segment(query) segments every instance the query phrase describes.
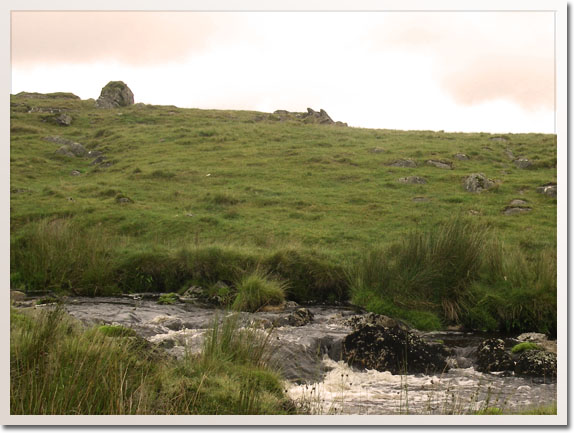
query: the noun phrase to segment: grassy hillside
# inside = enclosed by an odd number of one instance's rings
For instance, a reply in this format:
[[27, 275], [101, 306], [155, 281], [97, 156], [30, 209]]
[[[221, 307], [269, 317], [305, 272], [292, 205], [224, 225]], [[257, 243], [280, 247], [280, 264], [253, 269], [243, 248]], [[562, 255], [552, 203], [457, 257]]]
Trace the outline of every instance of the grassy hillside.
[[[88, 294], [123, 291], [178, 291], [195, 282], [208, 290], [218, 281], [231, 284], [257, 267], [288, 281], [288, 297], [302, 301], [350, 299], [372, 309], [421, 321], [425, 312], [433, 316], [433, 324], [467, 323], [468, 314], [488, 302], [487, 295], [511, 301], [511, 291], [540, 291], [553, 306], [542, 329], [553, 330], [555, 296], [549, 275], [545, 291], [535, 283], [545, 280], [543, 268], [553, 275], [556, 244], [556, 200], [537, 192], [537, 187], [556, 181], [556, 136], [541, 134], [513, 134], [501, 135], [365, 129], [306, 123], [257, 112], [181, 109], [170, 106], [136, 105], [118, 109], [97, 109], [93, 100], [82, 101], [61, 93], [46, 96], [31, 94], [11, 97], [11, 191], [12, 285], [32, 290], [59, 289]], [[432, 237], [456, 219], [472, 231], [485, 234], [478, 249], [481, 259], [477, 278], [459, 281], [458, 288], [472, 295], [455, 307], [462, 315], [452, 316], [441, 296], [430, 293], [420, 297], [424, 304], [409, 303], [416, 293], [399, 278], [398, 254], [418, 233]], [[389, 275], [396, 273], [394, 293], [368, 284], [357, 266], [368, 262], [369, 253], [380, 250]], [[482, 319], [494, 310], [487, 305], [476, 321], [484, 329], [528, 327], [525, 320], [515, 327], [522, 314], [507, 314], [515, 319]], [[479, 171], [497, 183], [489, 190], [475, 194], [464, 191], [463, 178]], [[68, 157], [56, 153], [63, 139], [80, 143], [93, 154], [89, 157]], [[509, 215], [502, 212], [515, 199], [524, 199], [532, 211]], [[495, 278], [495, 271], [506, 267], [520, 273], [515, 287], [505, 275]], [[414, 175], [426, 178], [427, 184], [403, 184], [398, 179]], [[58, 125], [56, 109], [72, 116], [70, 126]], [[389, 166], [399, 159], [413, 159], [416, 168]], [[452, 162], [452, 169], [441, 169], [426, 163], [430, 160]], [[512, 159], [522, 157], [532, 160], [532, 166], [522, 170]], [[99, 164], [91, 164], [100, 152], [105, 156]], [[469, 155], [469, 160], [457, 160], [456, 153]], [[503, 265], [513, 257], [516, 265]]]

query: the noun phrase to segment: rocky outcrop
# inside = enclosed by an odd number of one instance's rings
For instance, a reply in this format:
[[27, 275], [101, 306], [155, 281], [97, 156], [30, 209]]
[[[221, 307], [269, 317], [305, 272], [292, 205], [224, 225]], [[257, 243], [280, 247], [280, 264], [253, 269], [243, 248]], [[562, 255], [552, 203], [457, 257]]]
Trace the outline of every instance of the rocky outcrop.
[[348, 364], [359, 369], [372, 369], [380, 371], [388, 371], [394, 374], [430, 373], [443, 371], [446, 367], [446, 359], [449, 354], [448, 350], [441, 344], [427, 343], [416, 334], [412, 332], [397, 326], [385, 327], [378, 324], [364, 324], [350, 334], [346, 336], [343, 342], [343, 355]]
[[464, 181], [463, 186], [466, 191], [473, 193], [478, 193], [490, 188], [495, 185], [495, 182], [489, 179], [482, 173], [476, 173], [468, 176]]
[[130, 106], [134, 104], [134, 95], [128, 86], [123, 81], [111, 81], [103, 88], [99, 97], [96, 102], [96, 106], [100, 108], [114, 108]]
[[46, 122], [47, 122], [58, 125], [59, 126], [69, 126], [71, 125], [73, 120], [72, 116], [65, 112], [60, 112], [62, 113], [57, 113], [53, 115], [46, 116], [42, 119]]
[[[339, 121], [335, 122], [332, 119], [325, 110], [321, 109], [318, 112], [310, 108], [307, 108], [307, 112], [290, 112], [286, 110], [276, 110], [268, 119], [282, 121], [293, 120], [309, 123], [342, 126], [347, 126], [347, 124]], [[263, 120], [267, 119], [266, 117], [259, 117], [258, 120]]]
[[88, 157], [89, 153], [84, 146], [79, 143], [74, 142], [72, 143], [61, 146], [57, 151], [56, 149], [56, 153], [62, 155], [69, 157]]
[[512, 371], [516, 367], [512, 357], [505, 349], [505, 342], [502, 340], [493, 338], [482, 341], [477, 349], [476, 370], [487, 373], [489, 372]]

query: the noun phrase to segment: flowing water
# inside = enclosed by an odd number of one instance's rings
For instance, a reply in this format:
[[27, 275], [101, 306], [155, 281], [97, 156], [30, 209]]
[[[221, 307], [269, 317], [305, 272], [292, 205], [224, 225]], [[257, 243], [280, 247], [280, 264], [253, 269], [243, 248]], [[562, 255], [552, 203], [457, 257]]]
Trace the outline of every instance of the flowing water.
[[[270, 327], [287, 316], [291, 311], [249, 314], [242, 315], [243, 325], [271, 331], [270, 340], [273, 347], [273, 361], [286, 379], [286, 392], [304, 412], [315, 414], [463, 414], [490, 407], [504, 408], [513, 411], [521, 411], [525, 408], [556, 403], [556, 383], [498, 373], [480, 373], [473, 369], [474, 351], [484, 336], [452, 332], [444, 332], [424, 334], [424, 340], [442, 340], [452, 351], [445, 372], [432, 375], [394, 375], [388, 372], [353, 369], [341, 360], [341, 342], [352, 330], [345, 321], [356, 313], [352, 308], [316, 306], [307, 307], [314, 316], [311, 322], [303, 326], [290, 326]], [[186, 352], [200, 352], [204, 333], [213, 323], [216, 315], [221, 318], [232, 314], [227, 311], [191, 304], [160, 305], [153, 300], [121, 298], [74, 298], [67, 301], [65, 307], [70, 314], [87, 324], [117, 324], [131, 327], [141, 336], [165, 348], [170, 354], [180, 357]]]

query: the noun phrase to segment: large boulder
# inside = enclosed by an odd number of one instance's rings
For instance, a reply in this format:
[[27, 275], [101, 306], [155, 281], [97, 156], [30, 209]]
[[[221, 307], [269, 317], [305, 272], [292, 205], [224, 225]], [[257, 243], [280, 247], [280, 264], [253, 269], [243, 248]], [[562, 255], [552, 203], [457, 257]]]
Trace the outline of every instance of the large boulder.
[[495, 184], [492, 180], [488, 179], [484, 174], [480, 173], [476, 173], [468, 176], [464, 181], [463, 185], [465, 190], [472, 193], [478, 193], [491, 187]]
[[102, 89], [100, 96], [96, 102], [96, 106], [102, 108], [114, 108], [130, 106], [134, 104], [134, 95], [128, 86], [123, 81], [111, 81], [104, 87]]
[[376, 324], [364, 324], [350, 334], [346, 336], [343, 342], [343, 355], [348, 364], [359, 369], [374, 369], [380, 371], [388, 371], [394, 374], [411, 374], [440, 372], [446, 369], [446, 362], [449, 352], [443, 345], [434, 343], [427, 343], [415, 333], [399, 327], [386, 327]]
[[477, 349], [477, 358], [475, 366], [476, 370], [486, 373], [490, 372], [511, 371], [514, 369], [515, 365], [513, 358], [505, 349], [505, 342], [500, 339], [492, 338], [484, 340], [480, 343]]

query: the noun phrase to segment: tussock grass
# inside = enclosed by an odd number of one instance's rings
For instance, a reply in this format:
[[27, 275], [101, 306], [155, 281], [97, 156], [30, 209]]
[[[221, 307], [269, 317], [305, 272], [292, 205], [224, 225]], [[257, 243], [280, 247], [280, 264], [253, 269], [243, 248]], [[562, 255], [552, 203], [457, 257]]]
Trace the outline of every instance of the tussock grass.
[[26, 313], [11, 309], [10, 372], [10, 414], [91, 415], [134, 414], [162, 415], [205, 414], [284, 414], [292, 412], [290, 402], [286, 399], [278, 373], [269, 367], [270, 346], [268, 337], [250, 329], [242, 329], [236, 317], [226, 319], [222, 322], [216, 320], [212, 329], [207, 332], [204, 349], [200, 356], [188, 356], [178, 361], [168, 358], [145, 341], [127, 330], [108, 325], [86, 329], [59, 309]]
[[237, 294], [232, 306], [233, 310], [254, 312], [258, 311], [267, 305], [278, 305], [284, 302], [285, 299], [286, 283], [279, 281], [269, 276], [258, 270], [250, 274], [243, 276], [236, 284]]

